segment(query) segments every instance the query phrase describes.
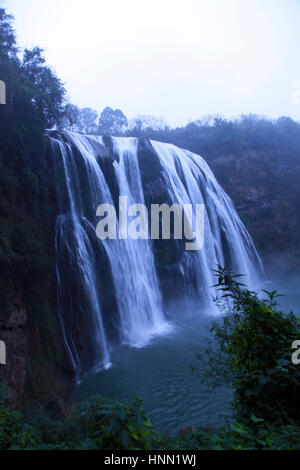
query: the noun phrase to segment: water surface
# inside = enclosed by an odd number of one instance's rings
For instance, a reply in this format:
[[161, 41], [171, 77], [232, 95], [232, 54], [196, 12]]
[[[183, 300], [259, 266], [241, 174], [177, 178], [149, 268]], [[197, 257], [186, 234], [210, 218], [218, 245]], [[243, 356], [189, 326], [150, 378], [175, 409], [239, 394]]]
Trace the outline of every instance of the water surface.
[[209, 332], [209, 323], [204, 318], [195, 322], [195, 318], [183, 322], [179, 320], [171, 323], [171, 329], [168, 333], [154, 339], [145, 347], [138, 349], [123, 345], [117, 348], [111, 355], [112, 365], [110, 369], [88, 374], [76, 390], [76, 398], [81, 400], [99, 393], [113, 399], [120, 399], [127, 400], [133, 398], [136, 392], [144, 401], [144, 407], [151, 422], [158, 430], [171, 433], [177, 432], [183, 426], [189, 425], [196, 426], [216, 427], [226, 424], [231, 421], [232, 413], [230, 402], [232, 398], [232, 392], [225, 388], [219, 388], [210, 392], [208, 385], [201, 384], [199, 372], [192, 372], [190, 365], [197, 366], [196, 355], [204, 350], [207, 336]]

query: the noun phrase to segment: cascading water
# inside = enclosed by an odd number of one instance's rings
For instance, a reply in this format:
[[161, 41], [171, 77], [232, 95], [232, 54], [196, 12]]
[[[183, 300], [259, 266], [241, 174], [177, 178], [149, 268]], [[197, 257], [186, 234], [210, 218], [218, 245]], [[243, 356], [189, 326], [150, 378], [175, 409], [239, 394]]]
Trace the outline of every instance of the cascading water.
[[[67, 350], [74, 369], [78, 375], [93, 366], [107, 367], [110, 363], [110, 351], [115, 345], [123, 343], [135, 346], [143, 345], [155, 334], [167, 329], [170, 311], [167, 307], [171, 301], [193, 301], [193, 306], [198, 305], [196, 313], [206, 310], [213, 312], [215, 308], [212, 299], [214, 281], [212, 271], [219, 264], [246, 275], [246, 282], [250, 288], [256, 288], [263, 271], [261, 262], [249, 235], [237, 214], [230, 199], [218, 184], [208, 166], [202, 158], [172, 145], [142, 139], [97, 137], [66, 132], [50, 136], [57, 171], [60, 214], [57, 218], [56, 237], [59, 318]], [[126, 196], [129, 204], [142, 204], [150, 208], [152, 204], [191, 204], [194, 210], [197, 204], [205, 204], [204, 247], [197, 251], [187, 251], [183, 240], [178, 240], [172, 233], [169, 240], [161, 240], [120, 238], [100, 240], [96, 235], [97, 207], [102, 204], [114, 205], [118, 214], [120, 196]]]

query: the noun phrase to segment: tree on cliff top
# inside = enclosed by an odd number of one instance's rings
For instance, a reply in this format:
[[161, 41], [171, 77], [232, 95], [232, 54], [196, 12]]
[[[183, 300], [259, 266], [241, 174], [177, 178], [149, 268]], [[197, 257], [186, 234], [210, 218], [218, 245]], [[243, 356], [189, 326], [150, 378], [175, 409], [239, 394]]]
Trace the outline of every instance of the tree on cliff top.
[[103, 135], [104, 134], [108, 134], [117, 135], [121, 134], [128, 125], [127, 118], [119, 108], [114, 110], [110, 107], [106, 107], [102, 112], [99, 119], [98, 133]]
[[16, 41], [14, 30], [12, 26], [13, 16], [6, 13], [5, 9], [0, 8], [0, 60], [1, 62], [13, 59], [16, 60], [17, 56], [17, 52]]
[[0, 79], [6, 83], [7, 96], [6, 99], [7, 105], [1, 108], [0, 119], [9, 124], [7, 119], [11, 118], [16, 122], [21, 122], [26, 127], [33, 127], [43, 132], [47, 128], [51, 128], [59, 125], [65, 113], [65, 98], [66, 92], [61, 81], [57, 77], [50, 67], [46, 65], [45, 59], [42, 55], [42, 49], [36, 47], [31, 50], [26, 49], [21, 54], [16, 46], [16, 38], [12, 23], [14, 18], [13, 16], [6, 13], [5, 9], [0, 8]]

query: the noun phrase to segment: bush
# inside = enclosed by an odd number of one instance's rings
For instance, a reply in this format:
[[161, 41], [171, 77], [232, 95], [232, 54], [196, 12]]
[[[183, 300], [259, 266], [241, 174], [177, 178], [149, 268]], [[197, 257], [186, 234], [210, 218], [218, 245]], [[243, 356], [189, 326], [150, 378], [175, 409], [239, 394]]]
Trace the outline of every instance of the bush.
[[12, 410], [5, 408], [5, 390], [3, 384], [0, 383], [0, 450], [15, 449], [21, 450], [28, 449], [36, 449], [41, 443], [41, 436], [38, 430], [25, 423], [21, 412]]
[[136, 399], [131, 403], [125, 403], [112, 401], [101, 396], [95, 396], [86, 401], [75, 406], [69, 417], [62, 421], [56, 421], [51, 419], [46, 415], [36, 410], [26, 410], [25, 414], [4, 407], [4, 403], [0, 401], [0, 449], [36, 449], [59, 450], [73, 449], [92, 450], [98, 449], [113, 450], [145, 450], [153, 448], [158, 444], [159, 435], [153, 428], [147, 419], [140, 400]]
[[234, 403], [238, 419], [251, 425], [255, 420], [278, 424], [300, 424], [300, 410], [298, 404], [298, 398], [300, 382], [300, 367], [291, 362], [291, 348], [293, 341], [300, 338], [300, 325], [299, 320], [292, 312], [287, 314], [279, 310], [275, 299], [278, 295], [276, 291], [270, 292], [264, 291], [268, 298], [263, 300], [259, 299], [257, 293], [249, 291], [244, 284], [237, 281], [238, 275], [234, 275], [219, 266], [216, 272], [218, 279], [217, 286], [222, 296], [215, 300], [222, 311], [222, 320], [214, 322], [212, 329], [217, 343], [217, 351], [211, 346], [206, 352], [215, 368], [210, 371], [211, 376], [216, 376], [227, 369], [227, 379], [231, 381], [234, 389], [235, 399]]
[[147, 418], [143, 409], [141, 401], [137, 399], [131, 403], [114, 402], [100, 396], [96, 396], [79, 405], [69, 419], [79, 430], [79, 436], [83, 446], [90, 446], [91, 442], [95, 448], [102, 449], [150, 449], [153, 445], [156, 438], [156, 434]]
[[166, 443], [165, 448], [175, 450], [179, 449], [192, 450], [291, 450], [300, 448], [300, 431], [298, 426], [292, 425], [283, 425], [279, 427], [267, 425], [255, 422], [250, 426], [239, 423], [235, 423], [229, 427], [220, 429], [205, 429], [199, 430], [184, 438], [180, 438], [177, 436]]

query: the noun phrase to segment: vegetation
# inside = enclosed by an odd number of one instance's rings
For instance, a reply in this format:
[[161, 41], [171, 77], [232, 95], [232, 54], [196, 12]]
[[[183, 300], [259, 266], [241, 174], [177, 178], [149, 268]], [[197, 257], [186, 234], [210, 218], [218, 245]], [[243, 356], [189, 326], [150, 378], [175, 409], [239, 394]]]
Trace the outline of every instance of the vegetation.
[[206, 374], [212, 379], [224, 378], [224, 369], [227, 370], [226, 380], [232, 383], [235, 393], [235, 405], [237, 418], [246, 424], [250, 423], [254, 416], [257, 421], [278, 424], [300, 424], [300, 415], [297, 403], [297, 398], [300, 382], [300, 367], [292, 362], [292, 343], [300, 338], [300, 320], [291, 312], [286, 314], [279, 309], [276, 302], [277, 292], [264, 291], [267, 295], [267, 299], [260, 300], [257, 294], [248, 290], [244, 285], [236, 280], [240, 275], [234, 275], [220, 267], [216, 272], [218, 279], [218, 286], [222, 294], [216, 301], [222, 311], [221, 321], [215, 321], [212, 327], [214, 339], [207, 351], [210, 368]]
[[[54, 207], [55, 198], [49, 175], [49, 163], [44, 156], [45, 152], [44, 130], [58, 124], [64, 115], [64, 104], [65, 90], [57, 77], [45, 63], [41, 49], [25, 50], [22, 56], [16, 46], [15, 34], [12, 25], [12, 17], [0, 7], [0, 79], [5, 81], [7, 93], [6, 100], [7, 104], [0, 106], [0, 245], [0, 268], [2, 275], [8, 271], [17, 269], [18, 275], [25, 278], [29, 273], [24, 271], [37, 264], [45, 265], [49, 254], [43, 245], [44, 237], [49, 230], [49, 213]], [[10, 300], [2, 288], [2, 306], [8, 304]]]
[[121, 403], [112, 401], [100, 396], [95, 396], [73, 408], [68, 418], [63, 421], [56, 421], [35, 410], [27, 410], [25, 414], [5, 408], [4, 403], [0, 404], [0, 449], [38, 449], [61, 450], [71, 449], [94, 450], [101, 449], [116, 450], [133, 449], [137, 450], [155, 448], [157, 444], [159, 435], [153, 428], [147, 419], [138, 398], [131, 403]]

